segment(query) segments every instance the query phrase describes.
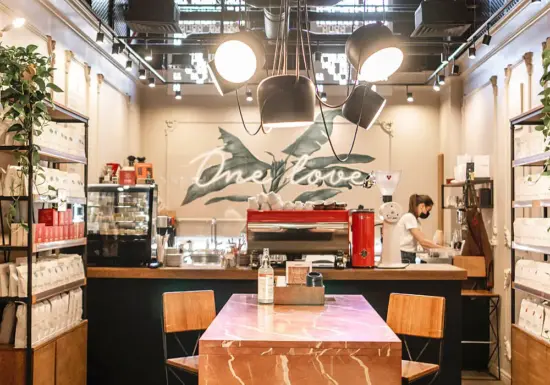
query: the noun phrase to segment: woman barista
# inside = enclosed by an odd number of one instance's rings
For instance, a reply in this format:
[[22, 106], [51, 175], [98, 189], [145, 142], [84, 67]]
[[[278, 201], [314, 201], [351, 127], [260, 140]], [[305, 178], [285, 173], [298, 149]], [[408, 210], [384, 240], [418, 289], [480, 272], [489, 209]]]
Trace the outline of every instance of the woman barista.
[[419, 219], [427, 219], [433, 206], [433, 200], [427, 195], [412, 194], [409, 200], [409, 211], [401, 217], [396, 226], [396, 233], [399, 237], [401, 256], [402, 263], [415, 263], [417, 248], [418, 244], [426, 249], [440, 248], [443, 247], [431, 241], [422, 233]]

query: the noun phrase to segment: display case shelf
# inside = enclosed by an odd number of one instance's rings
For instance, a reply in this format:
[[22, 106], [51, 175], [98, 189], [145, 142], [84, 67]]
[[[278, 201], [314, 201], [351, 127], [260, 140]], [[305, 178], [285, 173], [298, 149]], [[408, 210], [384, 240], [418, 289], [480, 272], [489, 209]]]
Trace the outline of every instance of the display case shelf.
[[[81, 320], [81, 321], [51, 336], [43, 340], [36, 343], [32, 346], [32, 350], [38, 350], [48, 344], [59, 339], [64, 336], [81, 327], [86, 324], [87, 324], [88, 320]], [[15, 348], [13, 345], [7, 344], [0, 345], [0, 350], [10, 350], [15, 351], [20, 350], [24, 350], [27, 348]]]
[[77, 238], [79, 239], [64, 240], [52, 242], [48, 242], [36, 244], [33, 247], [33, 252], [39, 252], [58, 249], [78, 246], [82, 246], [87, 244], [87, 238]]
[[[82, 279], [70, 283], [59, 286], [37, 294], [33, 294], [31, 299], [31, 303], [34, 304], [51, 298], [56, 296], [78, 288], [82, 287], [86, 285], [86, 279]], [[26, 302], [27, 298], [25, 297], [0, 297], [0, 302]]]
[[[493, 182], [492, 179], [486, 178], [488, 179], [482, 178], [484, 179], [475, 179], [472, 181], [470, 181], [471, 184], [476, 185], [486, 184], [490, 184]], [[441, 186], [445, 188], [460, 187], [464, 187], [466, 184], [466, 182], [459, 182], [457, 183], [450, 183], [444, 184]]]
[[511, 247], [515, 250], [530, 252], [533, 252], [545, 254], [550, 254], [550, 247], [541, 246], [537, 246], [513, 242]]
[[513, 287], [515, 290], [519, 290], [527, 293], [537, 297], [544, 300], [550, 300], [550, 293], [536, 289], [533, 288], [519, 283], [518, 283], [513, 282]]

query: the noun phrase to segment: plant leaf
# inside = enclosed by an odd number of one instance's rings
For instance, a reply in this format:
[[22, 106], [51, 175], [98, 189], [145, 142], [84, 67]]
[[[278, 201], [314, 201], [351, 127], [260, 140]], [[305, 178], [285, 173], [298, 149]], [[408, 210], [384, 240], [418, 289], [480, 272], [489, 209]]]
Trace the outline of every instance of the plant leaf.
[[233, 195], [229, 196], [226, 196], [216, 197], [209, 200], [204, 205], [208, 205], [220, 202], [221, 201], [242, 202], [247, 202], [250, 196], [246, 195]]
[[41, 91], [44, 91], [45, 89], [45, 83], [43, 79], [37, 77], [34, 81], [39, 87]]
[[38, 46], [34, 45], [28, 45], [26, 48], [27, 53], [33, 53], [37, 48], [38, 50]]
[[21, 124], [17, 123], [15, 124], [13, 124], [8, 130], [8, 132], [17, 132], [21, 130], [23, 130], [23, 126]]
[[326, 188], [328, 189], [323, 189], [312, 191], [305, 192], [297, 196], [294, 201], [299, 201], [303, 202], [321, 200], [326, 200], [331, 198], [341, 193], [342, 191], [338, 189], [330, 188]]
[[47, 86], [49, 88], [55, 92], [63, 92], [63, 90], [59, 87], [53, 83], [48, 83]]
[[271, 165], [261, 161], [252, 154], [237, 137], [224, 130], [220, 127], [220, 138], [224, 143], [222, 151], [232, 154], [231, 158], [225, 160], [222, 171], [220, 168], [223, 165], [217, 165], [211, 166], [204, 170], [199, 178], [200, 184], [205, 184], [210, 181], [217, 175], [223, 174], [223, 177], [219, 178], [215, 181], [205, 186], [199, 186], [194, 182], [188, 189], [182, 205], [187, 204], [210, 193], [222, 190], [228, 186], [237, 183], [236, 176], [239, 175], [244, 179], [254, 176], [258, 180], [264, 180]]
[[[315, 122], [307, 128], [303, 134], [298, 137], [294, 143], [285, 148], [282, 152], [288, 155], [291, 155], [295, 157], [300, 157], [304, 155], [310, 155], [318, 150], [329, 141], [326, 133], [321, 114], [319, 114], [316, 118]], [[333, 127], [333, 122], [336, 117], [342, 115], [341, 109], [334, 109], [336, 110], [331, 110], [324, 113], [329, 135], [332, 135]]]

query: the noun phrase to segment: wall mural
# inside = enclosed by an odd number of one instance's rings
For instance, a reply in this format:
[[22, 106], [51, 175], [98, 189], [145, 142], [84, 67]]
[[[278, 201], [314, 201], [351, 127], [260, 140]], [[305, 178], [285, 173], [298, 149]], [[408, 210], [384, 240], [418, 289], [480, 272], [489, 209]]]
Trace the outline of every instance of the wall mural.
[[[318, 115], [315, 122], [310, 126], [291, 144], [284, 149], [281, 156], [266, 151], [272, 158], [271, 164], [261, 161], [234, 135], [219, 127], [220, 139], [224, 145], [200, 155], [190, 162], [198, 165], [197, 173], [187, 191], [182, 206], [206, 196], [213, 196], [204, 204], [208, 205], [223, 201], [246, 202], [250, 196], [263, 191], [279, 193], [289, 184], [316, 187], [298, 195], [294, 200], [301, 202], [331, 199], [346, 189], [351, 189], [355, 186], [362, 186], [371, 174], [361, 170], [348, 167], [349, 165], [366, 164], [371, 162], [375, 159], [369, 155], [351, 154], [346, 163], [341, 163], [333, 156], [314, 156], [315, 153], [329, 143], [321, 115]], [[258, 191], [247, 195], [226, 195], [216, 194], [231, 185], [249, 183], [258, 185]], [[340, 110], [332, 110], [325, 113], [328, 134], [332, 136], [334, 119], [342, 114]], [[220, 163], [209, 166], [214, 160]], [[347, 153], [339, 156], [344, 158]]]

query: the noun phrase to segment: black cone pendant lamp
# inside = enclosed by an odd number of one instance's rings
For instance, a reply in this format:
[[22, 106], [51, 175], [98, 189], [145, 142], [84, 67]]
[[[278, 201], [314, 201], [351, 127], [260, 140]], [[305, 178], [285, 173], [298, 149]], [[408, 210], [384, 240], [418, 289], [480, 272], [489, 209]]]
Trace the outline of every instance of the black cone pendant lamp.
[[315, 105], [316, 93], [314, 84], [309, 78], [302, 76], [297, 77], [294, 75], [279, 75], [268, 77], [261, 82], [258, 87], [258, 102], [263, 125], [269, 128], [296, 127], [305, 126], [313, 123], [315, 118]]
[[342, 112], [343, 116], [349, 121], [367, 130], [372, 126], [382, 111], [386, 103], [386, 100], [367, 85], [360, 85], [354, 89], [350, 97], [343, 107]]
[[265, 56], [262, 44], [251, 32], [239, 32], [229, 35], [217, 48], [213, 60], [208, 63], [208, 69], [211, 77], [218, 91], [223, 95], [236, 90], [242, 86], [253, 77], [256, 72], [264, 66], [265, 62]]
[[399, 44], [398, 40], [389, 29], [383, 23], [376, 23], [362, 26], [353, 32], [347, 41], [345, 49], [347, 57], [350, 63], [359, 74], [359, 79], [371, 82], [384, 81], [399, 69], [403, 61], [403, 52], [398, 48]]

